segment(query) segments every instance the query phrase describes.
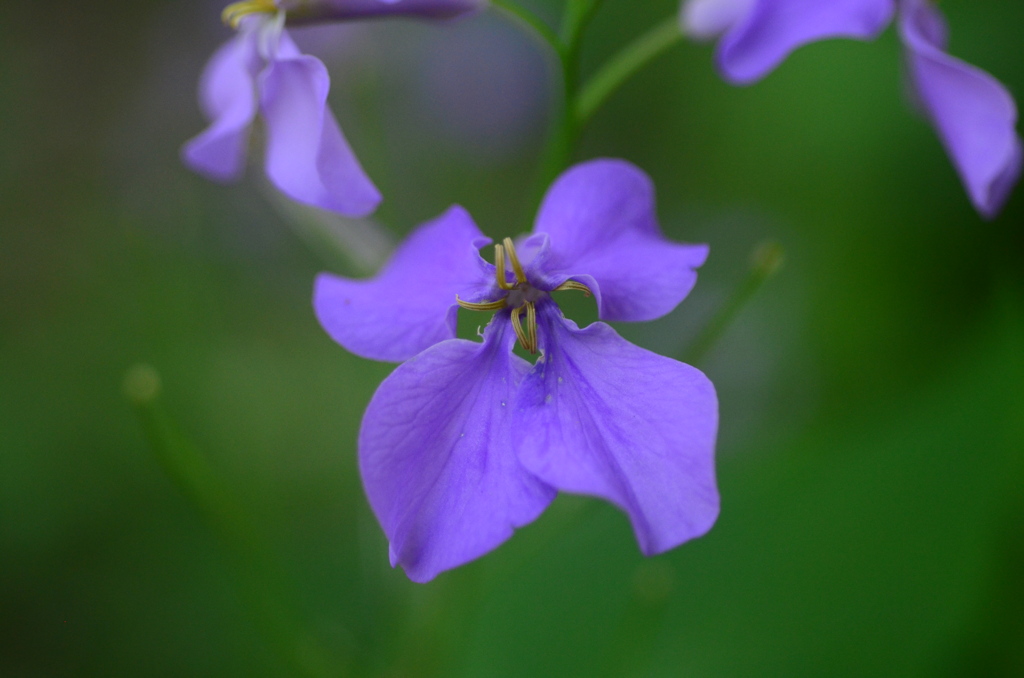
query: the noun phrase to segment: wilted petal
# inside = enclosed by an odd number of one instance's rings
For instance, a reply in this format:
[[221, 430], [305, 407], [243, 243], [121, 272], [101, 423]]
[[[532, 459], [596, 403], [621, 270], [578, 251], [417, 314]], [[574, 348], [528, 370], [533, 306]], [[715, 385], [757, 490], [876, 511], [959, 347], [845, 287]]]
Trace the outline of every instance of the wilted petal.
[[375, 278], [368, 280], [353, 280], [322, 273], [316, 281], [313, 303], [318, 319], [334, 340], [353, 353], [371, 359], [396, 362], [406, 360], [434, 344], [456, 336], [457, 294], [469, 301], [478, 301], [491, 284], [493, 268], [480, 259], [478, 249], [489, 242], [462, 207], [454, 206], [438, 218], [421, 226], [403, 242]]
[[411, 580], [421, 582], [485, 554], [509, 538], [515, 529], [534, 520], [552, 500], [556, 492], [523, 469], [512, 448], [511, 397], [529, 364], [511, 353], [512, 336], [507, 315], [498, 315], [485, 332], [484, 344], [455, 339], [438, 344], [400, 366], [382, 383], [366, 411], [359, 438], [360, 470], [371, 505], [390, 542], [392, 565], [401, 564]]
[[715, 481], [714, 450], [717, 426], [717, 399], [711, 383], [698, 369], [629, 344], [602, 322], [581, 330], [561, 317], [557, 307], [549, 304], [540, 311], [540, 331], [544, 356], [524, 381], [516, 400], [515, 441], [520, 461], [537, 477], [560, 490], [599, 496], [611, 501], [628, 513], [643, 554], [657, 554], [708, 531], [718, 515], [719, 499]]
[[747, 17], [739, 23], [723, 38], [718, 51], [718, 62], [725, 78], [737, 84], [751, 83], [765, 76], [785, 59], [795, 49], [810, 42], [831, 38], [873, 39], [889, 24], [895, 9], [894, 0], [758, 0]]
[[[707, 246], [672, 243], [662, 236], [656, 219], [654, 190], [651, 180], [642, 170], [625, 161], [602, 159], [577, 165], [564, 173], [550, 189], [541, 207], [534, 230], [549, 235], [548, 249], [538, 253], [527, 274], [531, 281], [550, 289], [570, 278], [588, 285], [595, 293], [601, 318], [608, 320], [638, 321], [655, 319], [669, 312], [682, 301], [696, 282], [696, 268], [704, 264], [708, 251]], [[535, 237], [529, 243], [533, 248]]]
[[939, 11], [923, 0], [904, 0], [900, 18], [900, 32], [907, 49], [910, 73], [920, 100], [932, 121], [977, 210], [986, 217], [993, 218], [1002, 207], [1020, 175], [1022, 154], [1021, 140], [1016, 132], [1017, 110], [1013, 98], [1002, 84], [987, 73], [945, 53], [946, 33], [944, 21]]
[[[406, 16], [436, 19], [452, 17], [477, 10], [486, 5], [486, 0], [303, 0], [299, 1], [289, 0], [279, 4], [289, 10], [288, 19], [290, 24], [298, 24], [319, 21], [342, 20], [383, 16]], [[292, 4], [296, 5], [294, 10], [289, 9]]]
[[743, 19], [750, 11], [756, 0], [689, 0], [682, 5], [680, 17], [682, 29], [685, 34], [700, 40], [711, 39], [717, 37], [731, 28]]
[[[330, 80], [325, 66], [316, 58], [306, 55], [274, 59], [260, 76], [261, 109], [266, 123], [266, 173], [277, 187], [295, 200], [352, 217], [366, 216], [380, 203], [380, 194], [365, 173], [348, 144], [327, 104]], [[289, 42], [286, 35], [282, 35], [282, 44]]]
[[224, 181], [236, 180], [243, 174], [250, 127], [257, 110], [257, 97], [255, 89], [255, 78], [259, 65], [256, 30], [251, 23], [231, 40], [218, 49], [207, 64], [200, 81], [200, 103], [211, 124], [206, 130], [186, 144], [181, 156], [187, 166], [213, 180]]

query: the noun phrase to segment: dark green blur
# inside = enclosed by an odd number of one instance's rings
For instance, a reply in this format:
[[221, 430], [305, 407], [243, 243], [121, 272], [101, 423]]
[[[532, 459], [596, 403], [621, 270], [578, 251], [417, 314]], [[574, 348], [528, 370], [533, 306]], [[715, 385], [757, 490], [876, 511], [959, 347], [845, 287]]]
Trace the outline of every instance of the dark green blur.
[[[352, 357], [323, 334], [310, 309], [312, 282], [319, 270], [364, 274], [328, 228], [287, 209], [264, 188], [257, 161], [239, 186], [220, 187], [191, 174], [177, 160], [179, 146], [204, 126], [193, 96], [201, 65], [226, 33], [215, 1], [99, 1], [0, 4], [0, 677], [218, 676], [1024, 676], [1024, 193], [1020, 187], [999, 219], [984, 223], [973, 211], [938, 141], [903, 95], [899, 46], [891, 30], [878, 43], [831, 42], [802, 49], [762, 84], [737, 90], [716, 77], [707, 45], [677, 45], [614, 95], [583, 136], [575, 157], [620, 156], [640, 164], [656, 181], [663, 229], [673, 238], [711, 244], [711, 255], [696, 290], [674, 313], [654, 323], [617, 328], [639, 345], [681, 358], [699, 349], [721, 400], [719, 464], [723, 514], [711, 534], [655, 559], [641, 558], [625, 517], [596, 500], [567, 496], [494, 553], [421, 586], [388, 566], [387, 546], [360, 490], [354, 441], [364, 406], [390, 367]], [[463, 203], [492, 238], [527, 231], [544, 118], [486, 136], [467, 134], [422, 65], [461, 79], [447, 88], [501, 88], [520, 77], [545, 94], [543, 47], [493, 14], [447, 25], [380, 21], [344, 38], [346, 54], [327, 61], [334, 80], [332, 103], [351, 143], [386, 197], [379, 219], [396, 238], [454, 202]], [[987, 70], [1024, 97], [1024, 6], [1016, 0], [941, 3], [951, 20], [953, 52]], [[581, 59], [584, 77], [632, 39], [677, 10], [677, 0], [607, 0], [588, 31]], [[768, 240], [781, 244], [786, 262], [746, 302], [710, 348], [702, 343], [717, 311], [744, 292], [753, 251]], [[462, 71], [445, 49], [507, 49], [492, 71]], [[578, 297], [566, 311], [582, 322], [595, 319], [591, 301]], [[558, 17], [560, 0], [523, 2], [547, 18]], [[459, 323], [467, 335], [487, 318], [475, 314]]]

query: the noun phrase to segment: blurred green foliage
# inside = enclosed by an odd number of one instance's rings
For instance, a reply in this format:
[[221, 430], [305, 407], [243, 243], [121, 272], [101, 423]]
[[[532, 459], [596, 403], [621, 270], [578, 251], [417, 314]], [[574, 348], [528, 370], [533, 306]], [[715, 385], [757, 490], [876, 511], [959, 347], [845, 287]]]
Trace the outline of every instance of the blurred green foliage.
[[[706, 45], [678, 45], [615, 95], [586, 133], [576, 157], [622, 156], [642, 165], [656, 181], [663, 227], [673, 238], [710, 243], [712, 254], [696, 291], [675, 313], [653, 324], [618, 328], [634, 342], [679, 357], [746, 275], [748, 254], [764, 239], [782, 242], [787, 264], [752, 300], [703, 363], [721, 397], [721, 521], [708, 536], [653, 560], [640, 557], [624, 516], [592, 499], [566, 496], [498, 551], [421, 587], [387, 566], [387, 546], [361, 494], [354, 440], [364, 405], [391, 367], [356, 359], [327, 339], [310, 311], [311, 283], [318, 270], [359, 271], [322, 245], [332, 234], [303, 224], [264, 194], [256, 166], [240, 186], [218, 187], [188, 173], [177, 161], [178, 146], [203, 126], [194, 98], [195, 79], [209, 52], [224, 38], [215, 1], [116, 1], [95, 3], [2, 3], [0, 15], [0, 676], [753, 676], [1024, 676], [1024, 203], [1019, 190], [999, 220], [985, 224], [974, 214], [931, 129], [909, 109], [902, 92], [899, 48], [891, 32], [873, 45], [840, 41], [803, 48], [762, 84], [737, 90], [719, 81]], [[338, 38], [332, 102], [355, 149], [387, 197], [381, 220], [398, 236], [453, 202], [464, 203], [491, 237], [528, 230], [529, 181], [540, 149], [547, 86], [541, 46], [488, 14], [445, 26], [379, 21]], [[161, 418], [205, 462], [255, 526], [265, 547], [241, 547], [165, 473], [120, 385], [125, 371], [140, 361], [155, 366], [162, 379]], [[1020, 44], [1024, 4], [943, 2], [952, 26], [953, 50], [1024, 94]], [[581, 68], [590, 74], [620, 46], [678, 9], [675, 0], [607, 0], [587, 34]], [[514, 91], [526, 123], [507, 129], [459, 132], [476, 93]], [[493, 59], [450, 59], [449, 49], [503, 49]], [[559, 0], [534, 0], [532, 9], [557, 18]], [[594, 318], [582, 302], [576, 318]]]

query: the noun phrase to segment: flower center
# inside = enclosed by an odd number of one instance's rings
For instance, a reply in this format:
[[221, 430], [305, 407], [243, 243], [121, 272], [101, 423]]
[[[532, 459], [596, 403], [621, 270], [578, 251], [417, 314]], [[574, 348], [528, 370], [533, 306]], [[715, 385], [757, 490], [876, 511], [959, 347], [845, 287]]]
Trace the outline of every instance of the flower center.
[[[536, 354], [538, 349], [536, 305], [549, 295], [548, 293], [535, 287], [529, 283], [511, 238], [504, 238], [503, 243], [495, 245], [495, 260], [496, 280], [498, 288], [508, 293], [499, 300], [474, 303], [463, 301], [456, 295], [456, 302], [463, 308], [474, 311], [494, 311], [510, 308], [513, 328], [522, 347], [531, 354]], [[586, 285], [570, 280], [551, 291], [575, 290], [584, 292], [589, 296], [592, 292]], [[514, 282], [509, 282], [506, 267], [506, 254], [514, 277]], [[526, 317], [525, 326], [522, 319], [524, 313]]]
[[230, 4], [222, 11], [222, 21], [232, 28], [237, 30], [242, 20], [246, 17], [255, 14], [276, 14], [279, 10], [274, 0], [245, 0]]

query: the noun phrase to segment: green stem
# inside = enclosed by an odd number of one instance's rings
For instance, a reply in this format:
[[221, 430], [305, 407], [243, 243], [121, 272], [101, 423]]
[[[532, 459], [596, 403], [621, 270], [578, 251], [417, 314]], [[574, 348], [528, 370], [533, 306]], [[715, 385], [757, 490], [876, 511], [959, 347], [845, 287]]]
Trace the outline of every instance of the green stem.
[[562, 101], [560, 110], [550, 132], [542, 154], [530, 204], [531, 212], [535, 210], [548, 187], [559, 174], [568, 167], [571, 160], [575, 143], [578, 137], [578, 130], [573, 117], [570, 113], [570, 103], [567, 98]]
[[579, 55], [583, 33], [604, 0], [569, 0], [561, 22], [558, 53], [560, 69], [561, 87], [558, 108], [542, 153], [529, 205], [531, 211], [537, 207], [551, 182], [569, 165], [580, 131], [573, 114], [578, 87]]
[[613, 93], [640, 69], [683, 38], [677, 18], [673, 16], [653, 28], [636, 40], [628, 45], [601, 68], [584, 86], [576, 99], [573, 111], [574, 123], [578, 128], [582, 128]]
[[576, 94], [579, 65], [579, 57], [582, 35], [600, 7], [602, 0], [569, 0], [564, 13], [560, 29], [560, 40], [564, 63], [563, 70], [565, 78], [565, 90], [570, 96]]
[[268, 200], [303, 243], [332, 271], [366, 276], [376, 272], [395, 248], [395, 237], [378, 220], [377, 216], [358, 219], [352, 219], [313, 208], [286, 198], [278, 191], [268, 189], [266, 195]]
[[145, 365], [138, 365], [129, 370], [124, 381], [124, 392], [134, 406], [145, 436], [158, 462], [165, 473], [199, 510], [206, 521], [236, 549], [249, 552], [262, 550], [262, 543], [240, 503], [198, 448], [187, 439], [162, 405], [159, 397], [161, 389], [160, 377], [154, 369]]
[[599, 0], [570, 0], [563, 23], [561, 37], [537, 16], [510, 0], [492, 0], [491, 4], [500, 11], [514, 19], [516, 23], [528, 28], [532, 34], [551, 49], [557, 63], [555, 77], [560, 80], [562, 87], [556, 98], [560, 107], [553, 122], [543, 149], [533, 189], [530, 193], [530, 208], [535, 207], [549, 182], [561, 171], [568, 162], [575, 138], [570, 101], [573, 86], [574, 62], [578, 51], [577, 42], [588, 14], [582, 11], [584, 4], [596, 5]]
[[317, 678], [343, 675], [344, 670], [335, 657], [324, 649], [303, 622], [294, 604], [294, 598], [286, 575], [252, 521], [244, 505], [224, 482], [205, 456], [184, 434], [160, 402], [160, 376], [151, 366], [139, 365], [130, 369], [124, 380], [124, 393], [133, 404], [146, 438], [164, 472], [194, 504], [211, 528], [230, 546], [237, 557], [239, 583], [261, 629], [286, 662], [292, 665], [295, 675]]
[[600, 69], [582, 88], [578, 88], [579, 54], [582, 35], [604, 0], [568, 0], [558, 35], [538, 17], [510, 0], [491, 0], [496, 8], [532, 29], [533, 33], [550, 47], [557, 57], [562, 85], [559, 106], [542, 153], [534, 189], [531, 193], [530, 208], [538, 204], [547, 187], [568, 165], [580, 133], [594, 114], [617, 89], [641, 68], [683, 38], [675, 15], [652, 29], [622, 50]]
[[741, 311], [767, 280], [774, 276], [782, 264], [784, 256], [783, 248], [778, 243], [769, 241], [762, 244], [755, 249], [752, 257], [751, 268], [747, 277], [694, 341], [684, 362], [696, 365], [700, 363], [714, 347]]
[[491, 0], [491, 4], [497, 9], [531, 29], [532, 33], [543, 42], [550, 46], [560, 59], [562, 58], [561, 43], [558, 35], [541, 19], [531, 12], [508, 0]]

